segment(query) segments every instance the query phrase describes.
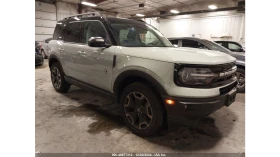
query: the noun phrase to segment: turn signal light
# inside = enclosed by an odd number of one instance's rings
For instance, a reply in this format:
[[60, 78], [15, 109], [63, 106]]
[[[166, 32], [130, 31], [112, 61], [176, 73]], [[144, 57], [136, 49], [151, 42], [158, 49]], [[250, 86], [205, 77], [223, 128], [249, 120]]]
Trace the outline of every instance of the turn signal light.
[[175, 101], [170, 99], [167, 99], [165, 100], [166, 104], [173, 105], [175, 104]]

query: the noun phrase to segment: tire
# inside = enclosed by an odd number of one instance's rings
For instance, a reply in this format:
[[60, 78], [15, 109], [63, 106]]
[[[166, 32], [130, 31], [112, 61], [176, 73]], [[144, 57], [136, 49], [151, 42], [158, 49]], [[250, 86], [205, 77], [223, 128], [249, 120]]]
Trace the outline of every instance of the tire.
[[63, 93], [67, 92], [70, 88], [71, 85], [67, 82], [66, 81], [64, 78], [64, 74], [60, 65], [56, 62], [57, 63], [53, 63], [53, 65], [51, 67], [51, 79], [53, 86], [57, 92]]
[[[152, 90], [151, 88], [144, 84], [142, 83], [136, 82], [131, 84], [126, 87], [125, 88], [121, 95], [121, 114], [127, 126], [131, 131], [137, 135], [142, 136], [151, 136], [155, 134], [159, 131], [162, 126], [163, 122], [163, 118], [162, 105], [160, 100], [157, 96]], [[138, 104], [141, 102], [142, 106]], [[144, 97], [141, 96], [143, 95]], [[145, 122], [142, 121], [144, 120]]]
[[238, 93], [245, 93], [245, 69], [239, 68], [237, 68], [236, 74], [238, 82], [237, 89]]

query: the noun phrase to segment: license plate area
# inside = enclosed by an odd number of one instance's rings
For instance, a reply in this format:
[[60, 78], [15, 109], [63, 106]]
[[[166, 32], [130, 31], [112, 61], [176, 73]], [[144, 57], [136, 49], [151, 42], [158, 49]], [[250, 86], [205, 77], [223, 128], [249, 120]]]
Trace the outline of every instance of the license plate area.
[[229, 106], [235, 101], [236, 97], [237, 90], [238, 89], [234, 88], [227, 94], [227, 98], [226, 101], [225, 106]]

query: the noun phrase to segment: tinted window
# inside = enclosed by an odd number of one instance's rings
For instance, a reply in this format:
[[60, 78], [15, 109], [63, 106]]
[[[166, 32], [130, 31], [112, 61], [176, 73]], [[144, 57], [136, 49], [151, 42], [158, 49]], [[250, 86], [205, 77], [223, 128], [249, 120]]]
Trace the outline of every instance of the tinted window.
[[84, 22], [84, 29], [83, 34], [82, 43], [86, 43], [87, 45], [87, 41], [88, 43], [89, 38], [94, 37], [102, 37], [106, 42], [107, 43], [111, 43], [110, 40], [109, 36], [106, 31], [101, 22], [95, 21], [92, 21], [88, 22]]
[[63, 40], [69, 42], [81, 43], [81, 29], [82, 23], [80, 22], [73, 22], [75, 23], [70, 23], [66, 25], [66, 27], [63, 31]]
[[198, 46], [198, 42], [196, 41], [183, 39], [182, 42], [182, 47], [188, 47], [197, 48]]
[[61, 32], [62, 28], [63, 28], [62, 23], [57, 23], [57, 24], [54, 31], [53, 38], [54, 39], [59, 39], [59, 33]]
[[239, 45], [232, 43], [228, 43], [228, 48], [232, 50], [239, 50], [241, 47]]
[[178, 45], [178, 40], [170, 40], [170, 41], [172, 44], [173, 45]]

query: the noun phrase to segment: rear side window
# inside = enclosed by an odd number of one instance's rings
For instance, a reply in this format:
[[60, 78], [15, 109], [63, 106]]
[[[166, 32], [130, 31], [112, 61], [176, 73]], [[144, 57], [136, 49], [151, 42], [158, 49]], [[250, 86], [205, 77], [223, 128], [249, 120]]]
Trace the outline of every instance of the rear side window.
[[60, 24], [59, 21], [56, 25], [53, 36], [53, 40], [54, 39], [58, 40], [59, 39], [59, 35], [63, 27], [61, 22]]
[[70, 23], [66, 25], [65, 29], [63, 31], [63, 40], [67, 42], [81, 43], [82, 39], [81, 40], [82, 36], [82, 23], [80, 22], [73, 22], [75, 23]]

